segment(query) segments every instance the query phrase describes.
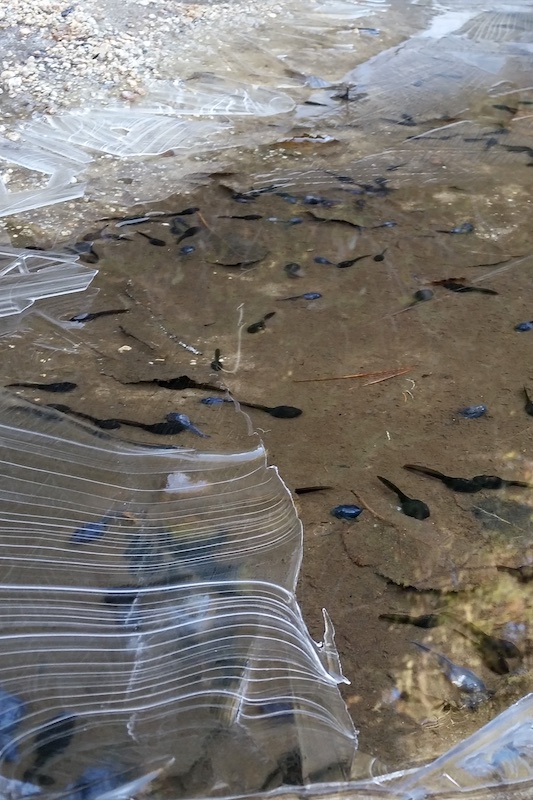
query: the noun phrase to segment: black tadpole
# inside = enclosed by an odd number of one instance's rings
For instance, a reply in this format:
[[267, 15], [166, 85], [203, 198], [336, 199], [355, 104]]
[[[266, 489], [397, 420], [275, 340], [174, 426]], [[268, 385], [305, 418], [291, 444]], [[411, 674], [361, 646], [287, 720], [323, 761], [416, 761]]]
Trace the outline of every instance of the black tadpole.
[[364, 228], [360, 224], [351, 222], [351, 221], [339, 218], [325, 218], [318, 215], [311, 211], [306, 211], [305, 213], [307, 217], [313, 219], [314, 221], [326, 223], [334, 223], [344, 225], [362, 231]]
[[182, 216], [191, 215], [199, 211], [199, 207], [190, 207], [178, 212], [172, 212], [166, 216]]
[[184, 375], [171, 379], [154, 379], [146, 381], [138, 381], [137, 384], [154, 384], [162, 388], [165, 388], [171, 390], [182, 390], [190, 388], [210, 391], [225, 392], [225, 390], [218, 386], [211, 384], [198, 382]]
[[258, 220], [263, 218], [263, 216], [259, 214], [251, 214], [247, 215], [222, 215], [217, 218], [224, 219], [238, 219], [247, 221], [251, 221]]
[[294, 489], [294, 494], [299, 495], [307, 494], [332, 489], [332, 487], [330, 486], [316, 485], [318, 486], [311, 486], [301, 487]]
[[462, 635], [471, 640], [480, 654], [485, 666], [493, 672], [500, 675], [507, 674], [511, 671], [506, 659], [521, 659], [521, 653], [517, 646], [511, 641], [491, 636], [469, 622], [463, 623], [459, 621], [459, 628], [464, 629], [459, 631]]
[[489, 295], [498, 295], [498, 291], [482, 287], [467, 285], [453, 279], [445, 279], [432, 282], [434, 285], [438, 285], [450, 291], [457, 293], [472, 293], [474, 292]]
[[141, 231], [137, 231], [137, 234], [147, 239], [151, 245], [158, 246], [163, 247], [161, 246], [166, 246], [167, 243], [163, 240], [152, 236]]
[[465, 222], [449, 230], [437, 230], [437, 232], [444, 233], [452, 235], [462, 235], [470, 233], [474, 231], [474, 225], [469, 222]]
[[[145, 381], [135, 381], [133, 385], [146, 384], [154, 384], [162, 388], [173, 390], [196, 389], [212, 392], [226, 393], [227, 389], [213, 384], [197, 382], [185, 375], [172, 379], [153, 379]], [[285, 405], [270, 407], [260, 404], [249, 403], [237, 400], [240, 405], [246, 407], [263, 411], [277, 418], [295, 418], [303, 414], [302, 410], [296, 407]], [[131, 424], [138, 425], [136, 423], [120, 420], [115, 420], [95, 421], [95, 419], [87, 415], [83, 415], [79, 412], [71, 412], [84, 418], [89, 419], [97, 424], [102, 422], [113, 423]], [[49, 406], [55, 408], [60, 411], [70, 412], [69, 406]]]
[[186, 426], [176, 420], [172, 420], [154, 423], [141, 423], [129, 420], [119, 419], [118, 421], [121, 425], [125, 425], [138, 428], [147, 432], [157, 435], [176, 435], [186, 429]]
[[336, 264], [337, 268], [348, 268], [352, 266], [359, 261], [369, 257], [373, 254], [365, 254], [350, 260], [343, 261]]
[[496, 569], [500, 572], [505, 572], [517, 579], [519, 583], [530, 583], [533, 579], [533, 565], [523, 565], [516, 567], [511, 567], [503, 565], [497, 565]]
[[405, 464], [404, 469], [423, 474], [438, 479], [446, 486], [454, 491], [464, 493], [476, 493], [485, 489], [492, 490], [496, 490], [511, 486], [523, 488], [533, 488], [528, 482], [502, 479], [500, 476], [484, 475], [477, 475], [470, 479], [447, 476], [433, 469], [416, 465]]
[[249, 403], [242, 401], [236, 401], [242, 406], [249, 408], [260, 410], [276, 418], [295, 418], [299, 416], [303, 413], [300, 408], [284, 405], [270, 407], [260, 404]]
[[210, 365], [211, 369], [214, 371], [223, 371], [223, 365], [221, 361], [221, 351], [219, 348], [215, 348], [214, 358]]
[[204, 383], [198, 382], [185, 375], [174, 378], [166, 379], [160, 379], [154, 378], [147, 380], [143, 380], [128, 382], [122, 382], [126, 385], [155, 385], [170, 390], [179, 391], [187, 389], [195, 389], [204, 390], [212, 392], [225, 392], [225, 389], [209, 383]]
[[45, 384], [27, 382], [29, 383], [22, 382], [20, 383], [12, 383], [7, 385], [7, 388], [29, 388], [44, 391], [58, 393], [67, 393], [77, 388], [77, 384], [72, 382], [60, 382]]
[[429, 507], [422, 501], [415, 499], [409, 497], [404, 493], [390, 481], [383, 477], [378, 475], [377, 477], [383, 484], [397, 495], [400, 501], [400, 507], [402, 512], [406, 515], [419, 520], [427, 519], [430, 515]]
[[186, 426], [176, 420], [166, 421], [154, 423], [144, 423], [121, 418], [117, 418], [101, 419], [85, 413], [72, 410], [69, 406], [60, 404], [49, 404], [48, 407], [90, 422], [99, 428], [105, 430], [115, 430], [124, 425], [138, 428], [147, 432], [158, 435], [176, 435], [186, 429]]
[[179, 235], [176, 240], [176, 244], [181, 243], [184, 239], [189, 238], [195, 235], [201, 231], [201, 227], [197, 226], [192, 226]]
[[74, 322], [86, 322], [91, 321], [103, 316], [115, 315], [125, 313], [129, 311], [129, 309], [117, 309], [105, 310], [97, 312], [93, 312], [81, 313], [74, 316], [67, 321]]
[[400, 624], [406, 624], [425, 629], [431, 629], [440, 626], [443, 622], [442, 616], [438, 614], [428, 614], [413, 616], [401, 613], [386, 613], [378, 615], [378, 618], [384, 620]]
[[527, 414], [531, 416], [533, 416], [533, 402], [532, 402], [528, 393], [526, 387], [524, 387], [523, 390], [525, 397], [526, 403], [525, 401], [524, 409]]
[[248, 333], [256, 333], [260, 331], [265, 329], [266, 325], [266, 321], [274, 316], [276, 312], [270, 312], [265, 315], [262, 319], [257, 322], [250, 325], [246, 329]]
[[486, 475], [473, 476], [472, 480], [482, 487], [482, 489], [499, 489], [507, 487], [532, 488], [532, 485], [524, 481], [510, 480], [503, 479], [498, 476]]
[[293, 278], [297, 278], [304, 277], [304, 272], [301, 266], [297, 263], [292, 262], [284, 265], [284, 270], [288, 277]]
[[489, 295], [498, 295], [498, 291], [482, 287], [475, 286], [465, 285], [451, 281], [442, 284], [443, 287], [451, 291], [461, 293], [475, 293], [473, 292]]
[[100, 419], [86, 413], [74, 411], [68, 406], [64, 404], [47, 404], [47, 406], [61, 412], [90, 422], [103, 430], [112, 430], [120, 428], [120, 422], [115, 419]]
[[462, 478], [446, 476], [442, 473], [430, 468], [409, 464], [405, 464], [404, 469], [423, 474], [438, 479], [446, 486], [454, 491], [466, 493], [475, 493], [480, 491], [483, 487], [473, 482], [473, 480]]
[[53, 757], [65, 751], [70, 744], [74, 734], [76, 719], [74, 715], [66, 713], [62, 713], [53, 717], [40, 728], [37, 733], [34, 740], [35, 748], [35, 759], [33, 765], [24, 774], [24, 781], [31, 780], [38, 770], [48, 762]]
[[81, 260], [87, 263], [97, 263], [99, 260], [99, 255], [93, 250], [93, 241], [83, 241], [75, 243], [73, 246], [63, 248], [69, 253], [80, 255]]

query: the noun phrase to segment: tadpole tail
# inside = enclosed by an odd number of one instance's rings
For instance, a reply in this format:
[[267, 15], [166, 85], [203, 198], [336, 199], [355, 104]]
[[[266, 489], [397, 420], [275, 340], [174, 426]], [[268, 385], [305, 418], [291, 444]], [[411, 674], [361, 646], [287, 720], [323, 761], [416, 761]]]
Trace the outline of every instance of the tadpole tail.
[[270, 411], [270, 408], [266, 406], [259, 404], [250, 403], [245, 401], [240, 401], [239, 399], [239, 405], [244, 407], [263, 411], [267, 413], [271, 412]]
[[421, 466], [409, 464], [406, 464], [402, 466], [404, 469], [426, 475], [438, 479], [442, 481], [447, 481], [449, 477], [442, 473], [433, 469]]
[[322, 485], [318, 485], [316, 486], [311, 486], [301, 487], [294, 489], [294, 494], [300, 495], [322, 491], [331, 489], [334, 487]]
[[283, 405], [273, 407], [269, 407], [261, 404], [248, 403], [244, 401], [237, 401], [242, 406], [263, 411], [273, 417], [278, 418], [290, 419], [298, 417], [302, 414], [302, 410], [296, 407]]
[[148, 381], [136, 381], [135, 384], [148, 383], [154, 383], [158, 386], [171, 390], [182, 390], [190, 388], [209, 391], [224, 392], [227, 390], [221, 387], [208, 383], [197, 382], [185, 375], [183, 375], [176, 378], [166, 379], [152, 379]]
[[433, 654], [433, 653], [432, 649], [428, 646], [420, 642], [411, 639], [411, 643], [424, 652], [428, 653]]
[[436, 614], [427, 614], [415, 616], [411, 616], [407, 614], [397, 613], [383, 613], [377, 618], [399, 624], [405, 624], [412, 625], [419, 628], [428, 629], [437, 627], [441, 625], [443, 621], [440, 615]]
[[101, 419], [85, 413], [83, 412], [75, 411], [68, 406], [63, 404], [47, 404], [47, 407], [54, 409], [61, 412], [90, 422], [96, 426], [104, 430], [112, 430], [120, 427], [120, 422], [115, 419]]
[[411, 499], [406, 495], [397, 487], [393, 483], [387, 479], [383, 477], [378, 475], [377, 478], [388, 488], [395, 493], [402, 502]]
[[528, 583], [533, 580], [533, 565], [524, 565], [517, 567], [513, 567], [502, 565], [497, 565], [496, 568], [499, 572], [506, 572], [516, 579], [521, 583]]

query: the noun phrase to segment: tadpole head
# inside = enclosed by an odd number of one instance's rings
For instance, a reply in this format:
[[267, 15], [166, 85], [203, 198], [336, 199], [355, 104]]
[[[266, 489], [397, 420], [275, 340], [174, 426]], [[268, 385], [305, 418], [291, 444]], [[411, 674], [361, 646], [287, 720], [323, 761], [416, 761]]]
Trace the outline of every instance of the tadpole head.
[[416, 291], [413, 295], [413, 300], [416, 302], [422, 302], [427, 301], [433, 298], [434, 294], [432, 290], [427, 288], [425, 289], [421, 289]]
[[278, 418], [295, 418], [299, 416], [303, 413], [301, 409], [291, 406], [281, 405], [269, 409], [268, 413], [272, 416]]

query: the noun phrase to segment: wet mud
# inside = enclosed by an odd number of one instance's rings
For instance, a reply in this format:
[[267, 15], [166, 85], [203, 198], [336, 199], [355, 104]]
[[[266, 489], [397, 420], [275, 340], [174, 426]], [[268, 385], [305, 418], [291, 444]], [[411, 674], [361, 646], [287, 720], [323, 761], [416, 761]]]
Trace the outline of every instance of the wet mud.
[[[320, 89], [299, 109], [300, 121], [278, 141], [240, 154], [228, 172], [206, 176], [201, 187], [153, 203], [108, 210], [117, 220], [86, 220], [61, 247], [89, 241], [100, 271], [88, 295], [75, 295], [49, 313], [55, 323], [80, 316], [79, 327], [66, 329], [30, 311], [17, 331], [0, 339], [4, 384], [74, 382], [78, 387], [67, 395], [70, 410], [102, 419], [126, 419], [153, 426], [174, 412], [185, 413], [217, 449], [239, 446], [252, 430], [259, 433], [288, 487], [330, 486], [296, 496], [306, 538], [298, 597], [313, 637], [320, 640], [323, 606], [333, 619], [343, 671], [351, 682], [342, 692], [360, 736], [360, 749], [391, 769], [412, 766], [439, 755], [532, 689], [532, 608], [529, 585], [513, 569], [532, 565], [532, 418], [525, 410], [524, 385], [533, 393], [532, 331], [515, 328], [532, 317], [533, 234], [528, 220], [533, 182], [532, 95], [525, 76], [526, 51], [502, 49], [509, 38], [482, 12], [453, 39], [441, 39], [431, 51], [421, 39], [376, 54], [337, 87]], [[201, 404], [215, 390], [170, 387], [182, 375], [251, 405], [302, 409], [302, 416], [276, 416], [248, 407], [249, 430], [236, 423], [232, 404]], [[437, 658], [415, 646], [417, 640], [479, 676], [488, 691], [477, 704], [449, 680]], [[404, 466], [414, 464], [465, 480], [487, 475], [525, 483], [463, 492]], [[466, 624], [514, 644], [520, 653], [495, 669]], [[428, 506], [426, 518], [403, 514], [397, 496], [377, 478], [382, 476]], [[441, 624], [426, 628], [380, 618], [387, 614], [441, 615]], [[41, 388], [11, 389], [44, 405], [59, 399]], [[338, 519], [330, 513], [338, 504], [355, 504], [364, 510], [352, 520]], [[53, 244], [29, 221], [26, 243], [47, 247]], [[200, 446], [191, 429], [158, 441]], [[150, 430], [128, 428], [128, 439], [155, 442]], [[487, 412], [470, 419], [460, 410], [483, 403]], [[523, 32], [532, 28], [529, 14], [513, 21]], [[120, 226], [129, 217], [143, 220]]]

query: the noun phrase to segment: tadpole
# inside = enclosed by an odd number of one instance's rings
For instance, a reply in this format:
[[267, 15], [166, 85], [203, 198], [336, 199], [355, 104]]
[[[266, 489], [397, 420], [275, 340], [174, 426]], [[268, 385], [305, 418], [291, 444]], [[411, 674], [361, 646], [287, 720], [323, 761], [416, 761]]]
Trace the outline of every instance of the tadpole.
[[180, 244], [184, 239], [189, 238], [195, 235], [201, 231], [201, 227], [197, 226], [191, 226], [177, 237], [176, 244]]
[[221, 351], [219, 348], [215, 348], [214, 358], [211, 362], [210, 366], [213, 371], [223, 371], [223, 365], [221, 361]]
[[222, 219], [238, 219], [247, 221], [251, 221], [258, 220], [263, 218], [263, 216], [259, 214], [250, 214], [248, 215], [222, 215], [217, 218]]
[[311, 486], [301, 487], [294, 489], [294, 494], [299, 495], [318, 492], [332, 489], [332, 486], [318, 485], [316, 486]]
[[158, 435], [174, 435], [182, 432], [187, 426], [183, 424], [178, 420], [166, 420], [162, 422], [152, 423], [144, 423], [121, 418], [116, 418], [102, 419], [83, 412], [75, 411], [66, 405], [56, 404], [48, 404], [48, 407], [90, 422], [100, 429], [107, 430], [115, 430], [124, 425], [138, 428], [147, 432]]
[[30, 388], [43, 391], [58, 393], [67, 393], [77, 388], [77, 384], [72, 382], [58, 382], [46, 384], [27, 382], [29, 383], [22, 382], [20, 383], [15, 383], [7, 384], [7, 388]]
[[367, 258], [371, 256], [371, 254], [365, 254], [350, 260], [345, 260], [336, 264], [337, 268], [342, 268], [340, 269], [348, 268], [352, 266], [359, 261], [363, 259]]
[[379, 475], [377, 477], [383, 484], [397, 495], [400, 501], [400, 507], [403, 513], [406, 515], [419, 520], [427, 519], [430, 515], [429, 507], [421, 500], [410, 498], [389, 480]]
[[299, 278], [304, 277], [304, 273], [300, 264], [293, 262], [284, 265], [284, 271], [288, 277], [293, 278]]
[[526, 403], [525, 401], [524, 409], [527, 414], [531, 416], [533, 416], [533, 403], [530, 398], [529, 394], [525, 386], [523, 389]]
[[405, 464], [404, 469], [422, 474], [438, 479], [446, 486], [454, 491], [464, 493], [476, 493], [484, 489], [495, 490], [511, 486], [526, 488], [531, 488], [531, 485], [523, 481], [509, 480], [503, 479], [499, 476], [487, 475], [477, 475], [470, 479], [458, 477], [451, 477], [433, 469], [417, 465]]
[[454, 292], [471, 293], [475, 292], [488, 295], [498, 295], [498, 291], [491, 289], [482, 287], [466, 285], [452, 281], [444, 281], [438, 284], [449, 290]]
[[62, 404], [47, 404], [48, 408], [52, 408], [62, 413], [68, 414], [90, 422], [99, 428], [105, 430], [112, 430], [120, 428], [120, 422], [115, 419], [100, 419], [85, 413], [72, 410], [68, 405]]
[[441, 626], [444, 620], [441, 615], [432, 613], [420, 615], [412, 616], [408, 614], [400, 613], [385, 613], [379, 614], [378, 618], [384, 620], [399, 624], [406, 624], [425, 629], [430, 629]]
[[137, 234], [147, 239], [151, 245], [162, 247], [162, 246], [166, 246], [167, 243], [163, 240], [152, 236], [141, 231], [137, 231]]
[[257, 322], [250, 325], [246, 328], [247, 332], [251, 334], [256, 333], [265, 329], [266, 325], [266, 321], [274, 316], [276, 312], [270, 312]]
[[129, 309], [117, 309], [105, 310], [97, 312], [93, 312], [81, 313], [72, 317], [67, 321], [74, 322], [85, 322], [92, 321], [98, 318], [103, 316], [114, 315], [125, 313], [129, 311]]
[[528, 583], [533, 580], [533, 565], [523, 565], [516, 567], [511, 567], [503, 565], [497, 565], [496, 569], [500, 572], [505, 572], [517, 579], [519, 583]]
[[456, 226], [450, 230], [446, 230], [438, 229], [437, 232], [449, 234], [454, 235], [462, 235], [470, 233], [474, 231], [474, 226], [471, 222], [466, 222]]
[[301, 299], [310, 300], [314, 300], [322, 298], [322, 294], [318, 292], [307, 292], [302, 294], [294, 296], [290, 296], [285, 298], [278, 298], [276, 302], [292, 301]]
[[34, 742], [35, 748], [35, 758], [32, 767], [26, 770], [23, 777], [25, 781], [30, 781], [37, 772], [41, 768], [53, 757], [65, 751], [70, 744], [74, 735], [76, 721], [76, 717], [70, 713], [63, 712], [53, 717], [37, 730]]
[[270, 407], [260, 404], [249, 403], [242, 401], [238, 401], [240, 405], [249, 408], [260, 410], [276, 418], [296, 418], [302, 414], [302, 410], [296, 407], [284, 405]]

